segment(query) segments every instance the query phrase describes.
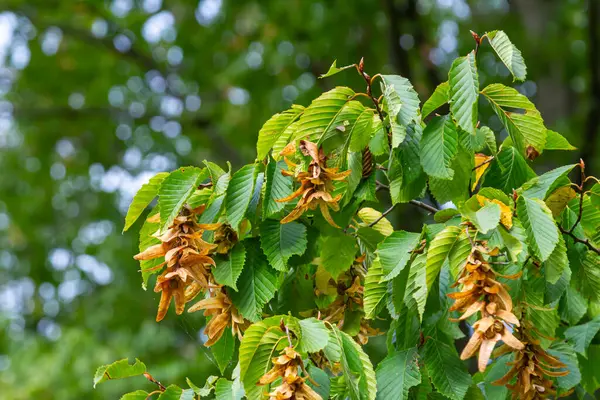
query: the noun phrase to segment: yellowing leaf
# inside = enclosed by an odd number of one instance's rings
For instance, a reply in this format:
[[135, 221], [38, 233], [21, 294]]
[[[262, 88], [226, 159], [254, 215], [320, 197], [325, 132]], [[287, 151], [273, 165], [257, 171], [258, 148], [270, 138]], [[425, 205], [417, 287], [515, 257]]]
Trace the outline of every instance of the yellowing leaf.
[[319, 293], [329, 296], [333, 296], [337, 294], [337, 286], [333, 284], [334, 280], [331, 274], [327, 271], [321, 266], [318, 266], [315, 276], [315, 286]]
[[370, 224], [381, 218], [372, 228], [380, 233], [385, 236], [390, 236], [393, 232], [393, 227], [387, 218], [382, 218], [381, 219], [382, 213], [381, 212], [369, 207], [366, 207], [361, 209], [358, 213], [359, 218], [366, 224]]
[[545, 201], [545, 202], [548, 207], [552, 212], [553, 216], [556, 217], [561, 213], [569, 202], [578, 195], [571, 186], [563, 186], [552, 193]]
[[497, 199], [489, 199], [480, 195], [476, 195], [478, 201], [481, 206], [485, 206], [486, 202], [493, 203], [499, 205], [501, 213], [500, 217], [500, 221], [502, 225], [506, 227], [507, 229], [511, 229], [513, 224], [512, 219], [513, 215], [512, 211], [508, 205]]
[[476, 188], [480, 180], [484, 173], [489, 167], [491, 163], [489, 162], [494, 156], [488, 156], [484, 154], [478, 154], [480, 153], [474, 155], [475, 163], [474, 161], [475, 169], [475, 179], [472, 184], [472, 192]]

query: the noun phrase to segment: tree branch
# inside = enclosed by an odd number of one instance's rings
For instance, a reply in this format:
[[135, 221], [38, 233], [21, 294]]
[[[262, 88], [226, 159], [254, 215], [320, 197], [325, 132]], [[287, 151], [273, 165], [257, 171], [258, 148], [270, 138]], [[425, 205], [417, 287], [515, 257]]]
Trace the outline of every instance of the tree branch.
[[[414, 205], [427, 211], [431, 213], [435, 213], [441, 210], [433, 206], [417, 200], [411, 200], [407, 203]], [[389, 191], [389, 186], [385, 185], [378, 181], [376, 181], [376, 190], [385, 190]], [[391, 209], [387, 211], [385, 213], [389, 213], [387, 212], [392, 210]]]
[[379, 217], [374, 221], [368, 225], [368, 227], [372, 227], [374, 226], [384, 218], [391, 212], [392, 212], [396, 205], [392, 205], [391, 207], [381, 214], [381, 216]]
[[584, 239], [581, 239], [578, 237], [571, 231], [565, 229], [560, 225], [559, 224], [559, 228], [562, 233], [565, 234], [569, 235], [576, 243], [581, 243], [587, 246], [589, 250], [590, 250], [600, 255], [600, 249], [596, 247], [592, 244], [588, 238]]

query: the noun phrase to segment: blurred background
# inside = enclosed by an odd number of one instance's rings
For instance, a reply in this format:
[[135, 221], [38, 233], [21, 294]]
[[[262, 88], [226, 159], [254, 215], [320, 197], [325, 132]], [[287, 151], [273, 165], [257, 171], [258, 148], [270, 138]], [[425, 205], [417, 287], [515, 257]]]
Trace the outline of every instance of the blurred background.
[[[142, 378], [108, 383], [94, 390], [91, 381], [96, 366], [126, 357], [141, 357], [154, 376], [165, 383], [183, 384], [186, 375], [199, 385], [217, 369], [202, 344], [203, 317], [194, 314], [177, 317], [171, 314], [159, 324], [154, 322], [158, 295], [142, 289], [137, 263], [131, 258], [137, 251], [137, 225], [122, 236], [123, 216], [134, 193], [152, 174], [209, 159], [222, 164], [229, 159], [235, 168], [254, 160], [257, 131], [268, 117], [296, 103], [306, 105], [322, 91], [340, 84], [363, 90], [363, 81], [351, 70], [323, 81], [316, 78], [337, 58], [338, 65], [352, 64], [364, 56], [367, 72], [399, 73], [411, 79], [424, 102], [439, 83], [446, 80], [450, 61], [475, 47], [469, 29], [480, 33], [502, 28], [522, 51], [528, 67], [528, 80], [515, 86], [537, 104], [548, 126], [566, 136], [581, 151], [545, 154], [534, 165], [539, 172], [584, 157], [592, 173], [600, 168], [598, 130], [600, 119], [600, 2], [579, 0], [284, 0], [100, 0], [94, 1], [0, 0], [0, 397], [8, 399], [112, 399], [127, 391], [151, 386]], [[507, 70], [484, 44], [478, 57], [481, 86], [494, 81], [512, 84]], [[421, 222], [411, 208], [397, 208], [395, 227], [418, 230]], [[502, 135], [499, 122], [484, 105], [484, 122]]]

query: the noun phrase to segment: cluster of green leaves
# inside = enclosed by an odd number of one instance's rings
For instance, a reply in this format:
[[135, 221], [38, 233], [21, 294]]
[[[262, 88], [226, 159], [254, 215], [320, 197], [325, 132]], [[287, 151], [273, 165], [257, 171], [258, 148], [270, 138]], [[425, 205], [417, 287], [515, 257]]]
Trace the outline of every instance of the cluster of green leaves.
[[[505, 373], [507, 357], [496, 359], [484, 374], [470, 374], [468, 364], [460, 360], [454, 341], [465, 336], [450, 316], [448, 294], [466, 262], [475, 241], [496, 250], [491, 260], [499, 274], [521, 276], [506, 282], [523, 325], [534, 327], [532, 334], [568, 367], [570, 374], [555, 379], [559, 394], [574, 390], [591, 393], [600, 387], [600, 377], [591, 359], [600, 346], [593, 343], [600, 326], [600, 186], [594, 178], [585, 178], [583, 163], [564, 166], [537, 176], [529, 164], [544, 151], [573, 149], [561, 135], [547, 128], [535, 106], [514, 88], [495, 83], [480, 89], [477, 65], [477, 50], [455, 60], [445, 81], [423, 105], [408, 79], [393, 75], [367, 76], [360, 65], [339, 68], [334, 64], [325, 77], [355, 67], [370, 86], [367, 95], [339, 86], [319, 96], [308, 107], [296, 106], [272, 117], [259, 132], [256, 161], [234, 172], [206, 161], [204, 167], [188, 167], [155, 176], [136, 194], [125, 221], [128, 230], [158, 194], [159, 223], [145, 222], [140, 231], [140, 251], [156, 242], [149, 234], [167, 229], [184, 206], [206, 205], [200, 223], [224, 222], [237, 232], [239, 241], [227, 256], [219, 259], [212, 272], [217, 283], [226, 286], [234, 307], [251, 323], [240, 343], [228, 331], [211, 349], [224, 377], [210, 379], [203, 389], [191, 384], [185, 390], [173, 385], [159, 390], [159, 399], [206, 397], [262, 399], [269, 389], [256, 384], [271, 367], [270, 359], [290, 343], [304, 357], [316, 391], [325, 399], [398, 399], [432, 397], [459, 400], [466, 398], [506, 399], [509, 389], [490, 384]], [[331, 215], [341, 230], [329, 225], [317, 209], [286, 225], [279, 222], [295, 205], [277, 202], [295, 191], [293, 179], [280, 173], [288, 167], [279, 153], [302, 139], [317, 143], [328, 157], [329, 166], [352, 171], [347, 180], [336, 185], [333, 193], [342, 195], [339, 211]], [[359, 258], [364, 268], [362, 310], [346, 308], [342, 326], [319, 317], [338, 295], [321, 288], [347, 274]], [[452, 202], [418, 232], [395, 230], [379, 209], [381, 202], [422, 204], [432, 198], [439, 204]], [[525, 79], [526, 67], [520, 52], [501, 30], [483, 35], [517, 81]], [[385, 331], [388, 356], [375, 367], [356, 338], [364, 321]], [[146, 366], [121, 361], [99, 369], [94, 382], [142, 374]], [[483, 97], [498, 117], [509, 137], [498, 146], [498, 132], [479, 124], [479, 99]], [[143, 261], [141, 267], [144, 284], [159, 270], [155, 261]], [[305, 170], [310, 160], [298, 151], [292, 157], [297, 163], [296, 172]], [[568, 177], [573, 170], [581, 170], [582, 182], [575, 186]], [[372, 97], [372, 82], [381, 82], [381, 98]], [[125, 395], [125, 399], [144, 398], [150, 394], [140, 391]], [[448, 115], [431, 115], [446, 104]], [[326, 363], [315, 362], [317, 355]]]

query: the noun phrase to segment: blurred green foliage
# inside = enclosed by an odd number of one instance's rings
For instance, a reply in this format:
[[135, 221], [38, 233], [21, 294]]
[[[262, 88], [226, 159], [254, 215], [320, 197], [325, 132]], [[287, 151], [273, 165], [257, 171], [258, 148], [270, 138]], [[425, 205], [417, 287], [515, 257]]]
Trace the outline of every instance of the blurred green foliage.
[[[411, 79], [424, 102], [444, 76], [451, 60], [475, 47], [468, 31], [505, 30], [527, 59], [529, 81], [516, 86], [536, 103], [550, 128], [558, 131], [583, 150], [591, 174], [598, 174], [597, 135], [600, 101], [600, 83], [597, 57], [599, 36], [597, 3], [580, 0], [407, 0], [357, 1], [99, 0], [94, 1], [4, 0], [0, 6], [0, 383], [3, 398], [22, 399], [116, 398], [131, 382], [117, 382], [92, 390], [92, 375], [97, 366], [124, 357], [141, 357], [157, 380], [182, 384], [186, 375], [199, 385], [218, 369], [198, 340], [204, 319], [194, 314], [153, 322], [158, 295], [141, 289], [141, 278], [132, 256], [138, 250], [135, 229], [121, 236], [124, 213], [133, 194], [153, 173], [210, 159], [221, 164], [228, 159], [237, 167], [252, 160], [258, 129], [269, 116], [288, 107], [292, 102], [305, 105], [325, 89], [342, 83], [363, 89], [357, 74], [340, 74], [325, 81], [316, 79], [337, 58], [339, 66], [356, 62], [364, 56], [367, 72], [399, 73]], [[478, 58], [482, 88], [492, 77], [510, 82], [509, 73], [486, 47]], [[536, 164], [544, 169], [575, 160], [576, 154], [548, 153]], [[411, 221], [402, 207], [394, 214], [402, 229], [420, 226], [420, 221]], [[499, 122], [483, 104], [486, 125], [499, 130]], [[374, 339], [369, 346], [377, 362], [384, 343]]]

